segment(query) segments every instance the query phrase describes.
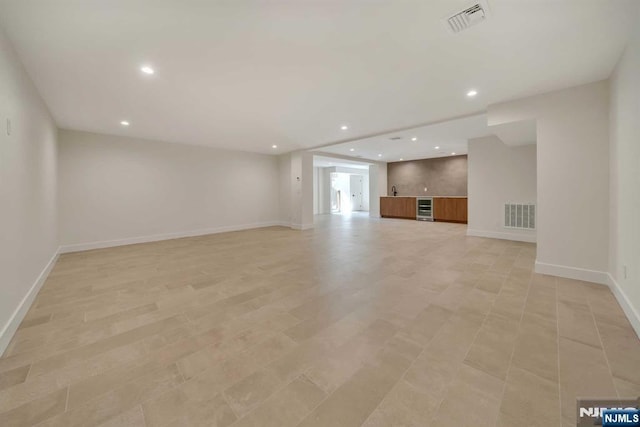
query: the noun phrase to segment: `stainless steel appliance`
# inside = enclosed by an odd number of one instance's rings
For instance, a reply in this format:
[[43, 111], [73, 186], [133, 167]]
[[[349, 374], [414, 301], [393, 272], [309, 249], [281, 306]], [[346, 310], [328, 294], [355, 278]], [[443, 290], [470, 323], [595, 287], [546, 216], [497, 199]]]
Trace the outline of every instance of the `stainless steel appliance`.
[[433, 197], [416, 197], [416, 206], [417, 210], [416, 214], [417, 220], [429, 221], [433, 221]]

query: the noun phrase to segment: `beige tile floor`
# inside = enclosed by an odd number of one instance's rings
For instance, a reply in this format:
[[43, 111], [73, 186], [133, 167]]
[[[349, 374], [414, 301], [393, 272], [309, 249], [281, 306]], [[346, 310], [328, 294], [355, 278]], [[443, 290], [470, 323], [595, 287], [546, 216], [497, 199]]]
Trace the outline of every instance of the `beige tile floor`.
[[173, 426], [196, 425], [239, 426], [574, 426], [576, 396], [640, 396], [640, 343], [609, 290], [602, 286], [531, 273], [536, 250], [532, 244], [466, 237], [464, 225], [324, 216], [313, 230], [301, 232], [276, 227], [62, 255], [0, 362], [0, 426], [46, 425]]

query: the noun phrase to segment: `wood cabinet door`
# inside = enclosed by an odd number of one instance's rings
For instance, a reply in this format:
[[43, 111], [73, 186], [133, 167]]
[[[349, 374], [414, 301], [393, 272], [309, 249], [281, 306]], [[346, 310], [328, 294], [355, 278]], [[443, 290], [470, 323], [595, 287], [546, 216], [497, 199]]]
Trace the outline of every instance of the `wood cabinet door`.
[[380, 197], [380, 212], [382, 217], [416, 219], [416, 199], [412, 197]]
[[437, 221], [467, 222], [468, 213], [467, 208], [467, 198], [434, 198], [434, 219]]

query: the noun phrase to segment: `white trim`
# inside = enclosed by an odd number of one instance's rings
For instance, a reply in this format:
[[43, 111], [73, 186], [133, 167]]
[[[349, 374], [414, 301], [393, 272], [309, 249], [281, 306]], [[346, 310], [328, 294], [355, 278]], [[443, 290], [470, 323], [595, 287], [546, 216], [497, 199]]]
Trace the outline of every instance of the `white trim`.
[[59, 255], [59, 250], [56, 251], [22, 300], [0, 332], [0, 356], [5, 352], [20, 324], [24, 318], [53, 267]]
[[535, 272], [537, 273], [550, 275], [595, 283], [599, 284], [608, 285], [609, 281], [607, 272], [591, 270], [580, 268], [553, 264], [543, 263], [536, 260], [535, 263]]
[[289, 224], [281, 221], [271, 221], [267, 222], [230, 226], [226, 226], [182, 232], [169, 233], [157, 235], [144, 236], [129, 238], [66, 245], [60, 247], [59, 253], [66, 253], [105, 248], [127, 245], [175, 239], [187, 237], [191, 237], [229, 232], [247, 230], [275, 226], [284, 226], [288, 228]]
[[528, 234], [508, 233], [504, 232], [488, 231], [479, 230], [467, 229], [467, 235], [470, 236], [491, 238], [507, 240], [527, 242], [536, 243], [536, 233]]
[[607, 273], [609, 281], [608, 284], [610, 288], [616, 299], [622, 308], [626, 316], [639, 338], [640, 338], [640, 314], [633, 306], [630, 300], [621, 287], [610, 273]]
[[303, 224], [291, 223], [290, 226], [290, 228], [298, 230], [306, 230], [314, 228], [314, 225], [312, 224]]

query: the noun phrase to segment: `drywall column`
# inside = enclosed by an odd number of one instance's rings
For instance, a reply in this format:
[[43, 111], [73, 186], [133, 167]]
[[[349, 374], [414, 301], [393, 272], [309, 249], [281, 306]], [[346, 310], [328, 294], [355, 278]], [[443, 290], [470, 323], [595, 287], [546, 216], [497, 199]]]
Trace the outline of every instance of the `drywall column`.
[[369, 216], [371, 217], [380, 218], [380, 196], [386, 196], [387, 182], [387, 163], [377, 163], [369, 166], [369, 187], [370, 201]]
[[[380, 170], [380, 165], [369, 165], [369, 178], [368, 182], [369, 186], [369, 216], [374, 218], [380, 217], [380, 190], [379, 179], [378, 177], [380, 173], [379, 168]], [[386, 189], [386, 185], [382, 188]], [[386, 178], [386, 172], [385, 175]]]
[[331, 214], [331, 172], [330, 168], [319, 168], [318, 178], [319, 182], [318, 188], [319, 188], [319, 203], [318, 214]]
[[609, 225], [608, 201], [609, 185], [609, 124], [608, 81], [603, 81], [555, 92], [493, 105], [488, 108], [488, 122], [489, 126], [531, 119], [537, 120], [537, 249], [536, 272], [607, 284]]
[[57, 229], [57, 172], [57, 130], [48, 110], [19, 60], [8, 39], [0, 28], [0, 255], [0, 356], [6, 348], [37, 294], [56, 258], [58, 244]]
[[291, 177], [291, 153], [280, 155], [279, 160], [279, 218], [283, 226], [291, 226], [292, 210], [292, 201], [291, 196], [292, 192]]
[[640, 10], [634, 30], [620, 61], [615, 69], [611, 79], [610, 140], [610, 223], [609, 260], [610, 284], [613, 291], [639, 336], [640, 336], [640, 224], [638, 220], [640, 216], [640, 142], [640, 82], [638, 78], [640, 74]]
[[291, 173], [290, 177], [291, 189], [291, 218], [290, 222], [292, 228], [304, 230], [305, 229], [313, 228], [313, 155], [308, 152], [295, 152], [291, 154]]

